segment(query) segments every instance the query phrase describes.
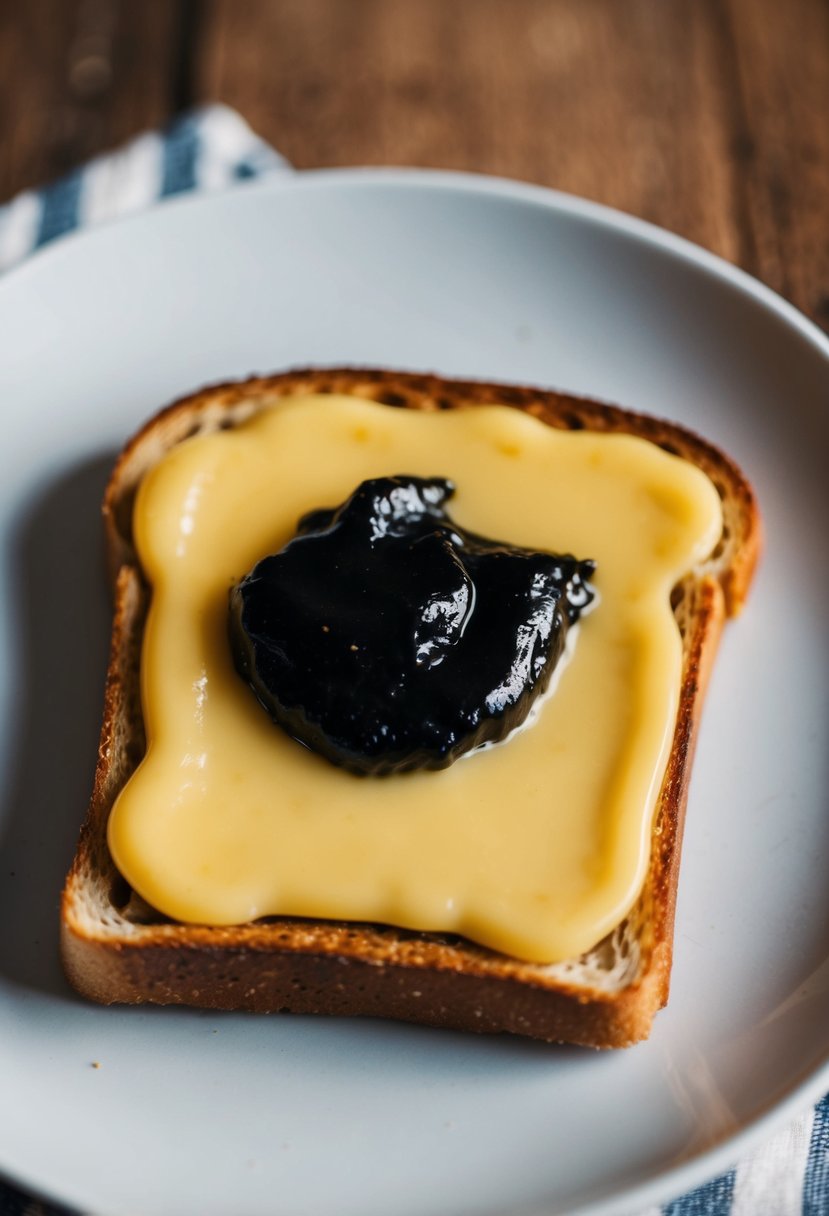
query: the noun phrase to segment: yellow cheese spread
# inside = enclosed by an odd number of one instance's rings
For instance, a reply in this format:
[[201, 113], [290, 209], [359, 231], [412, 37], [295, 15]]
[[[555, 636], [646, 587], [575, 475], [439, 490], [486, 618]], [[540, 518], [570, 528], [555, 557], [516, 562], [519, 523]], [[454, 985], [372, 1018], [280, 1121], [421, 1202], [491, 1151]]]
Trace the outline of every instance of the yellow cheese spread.
[[[496, 406], [432, 413], [393, 409], [352, 397], [290, 397], [236, 428], [184, 441], [160, 461], [140, 486], [134, 517], [135, 541], [153, 592], [142, 657], [142, 697], [148, 744], [145, 758], [122, 792], [110, 817], [109, 844], [117, 866], [143, 899], [176, 920], [222, 925], [278, 914], [382, 922], [414, 929], [455, 932], [516, 957], [547, 963], [575, 956], [596, 944], [628, 912], [645, 878], [654, 808], [669, 754], [681, 675], [681, 642], [668, 598], [676, 581], [716, 545], [722, 525], [719, 495], [700, 470], [635, 437], [558, 431], [517, 410]], [[520, 545], [595, 558], [598, 606], [580, 623], [572, 657], [531, 725], [501, 745], [473, 754], [447, 769], [376, 778], [351, 775], [307, 750], [272, 723], [234, 669], [227, 624], [229, 590], [258, 560], [286, 544], [304, 512], [341, 502], [364, 479], [399, 473], [450, 478], [457, 487], [452, 514], [465, 529]]]

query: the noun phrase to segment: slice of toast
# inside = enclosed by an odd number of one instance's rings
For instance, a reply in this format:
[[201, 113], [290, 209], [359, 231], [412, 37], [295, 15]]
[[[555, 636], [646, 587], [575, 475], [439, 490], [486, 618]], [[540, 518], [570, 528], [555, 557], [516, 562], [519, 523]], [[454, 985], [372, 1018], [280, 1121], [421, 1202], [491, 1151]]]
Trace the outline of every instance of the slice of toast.
[[[541, 1039], [601, 1047], [627, 1046], [647, 1036], [655, 1012], [667, 1001], [682, 828], [692, 756], [702, 701], [723, 619], [739, 611], [746, 596], [760, 547], [759, 516], [751, 487], [733, 463], [711, 445], [681, 427], [607, 405], [547, 391], [394, 372], [337, 369], [298, 371], [209, 388], [176, 402], [151, 420], [126, 446], [108, 483], [103, 510], [115, 609], [102, 732], [93, 794], [62, 900], [62, 955], [68, 979], [83, 995], [100, 1002], [180, 1004], [216, 1009], [379, 1016], [479, 1032], [507, 1031]], [[346, 393], [400, 408], [434, 411], [496, 403], [524, 410], [556, 428], [633, 433], [693, 463], [709, 475], [723, 500], [724, 532], [713, 553], [675, 588], [671, 600], [683, 643], [682, 682], [673, 745], [655, 817], [648, 875], [637, 904], [619, 927], [582, 957], [548, 966], [520, 961], [452, 935], [407, 931], [384, 925], [274, 917], [231, 928], [170, 922], [141, 900], [115, 869], [106, 844], [106, 823], [115, 798], [141, 759], [145, 746], [139, 688], [140, 648], [150, 591], [139, 567], [132, 543], [132, 511], [137, 488], [143, 476], [172, 446], [190, 436], [232, 427], [285, 396], [310, 393]]]

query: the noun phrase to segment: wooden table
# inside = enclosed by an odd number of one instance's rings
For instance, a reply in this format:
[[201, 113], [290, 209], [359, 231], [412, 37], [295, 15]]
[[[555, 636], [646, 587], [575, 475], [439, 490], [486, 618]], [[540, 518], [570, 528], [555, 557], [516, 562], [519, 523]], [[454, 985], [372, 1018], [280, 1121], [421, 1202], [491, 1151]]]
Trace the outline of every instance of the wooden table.
[[191, 105], [220, 98], [236, 108], [298, 167], [368, 164], [404, 164], [481, 171], [543, 183], [618, 207], [690, 238], [750, 271], [829, 330], [829, 4], [824, 0], [0, 0], [0, 199], [56, 176], [76, 163]]

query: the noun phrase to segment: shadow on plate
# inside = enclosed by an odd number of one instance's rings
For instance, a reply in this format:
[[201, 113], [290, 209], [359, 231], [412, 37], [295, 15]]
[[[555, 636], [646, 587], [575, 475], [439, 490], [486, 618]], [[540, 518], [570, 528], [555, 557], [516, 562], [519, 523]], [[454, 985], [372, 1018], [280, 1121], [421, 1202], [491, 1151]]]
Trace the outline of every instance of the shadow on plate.
[[102, 706], [110, 627], [110, 609], [105, 579], [100, 504], [114, 457], [108, 453], [68, 469], [23, 506], [13, 524], [5, 573], [9, 596], [8, 710], [4, 744], [4, 777], [0, 801], [0, 959], [0, 977], [52, 995], [71, 997], [71, 990], [63, 978], [58, 955], [58, 925], [60, 894], [92, 787]]

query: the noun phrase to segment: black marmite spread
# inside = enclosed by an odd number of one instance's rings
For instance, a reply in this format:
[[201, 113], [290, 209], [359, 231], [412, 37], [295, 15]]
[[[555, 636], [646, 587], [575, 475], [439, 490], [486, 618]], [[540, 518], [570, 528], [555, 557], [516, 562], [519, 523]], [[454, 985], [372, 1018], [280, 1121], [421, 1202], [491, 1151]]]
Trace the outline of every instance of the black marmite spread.
[[281, 551], [261, 560], [230, 594], [230, 633], [236, 665], [274, 721], [311, 750], [355, 772], [377, 774], [446, 766], [474, 747], [502, 740], [525, 719], [535, 699], [546, 687], [564, 646], [565, 635], [595, 596], [588, 582], [594, 563], [486, 539], [460, 528], [445, 511], [455, 487], [446, 479], [397, 476], [364, 481], [340, 507], [313, 511], [299, 520], [298, 533]]

